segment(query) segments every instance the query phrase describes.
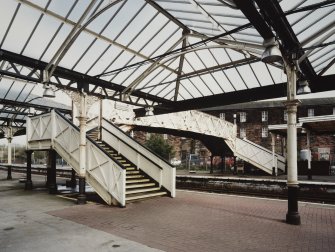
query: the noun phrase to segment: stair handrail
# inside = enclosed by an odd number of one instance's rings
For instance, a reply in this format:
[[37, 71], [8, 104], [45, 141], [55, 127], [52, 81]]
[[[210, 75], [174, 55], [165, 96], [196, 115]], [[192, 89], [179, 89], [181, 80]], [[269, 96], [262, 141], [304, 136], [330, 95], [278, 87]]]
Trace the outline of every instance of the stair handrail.
[[[29, 128], [27, 138], [27, 149], [54, 149], [74, 168], [78, 171], [79, 167], [79, 141], [72, 141], [69, 139], [64, 139], [68, 136], [75, 139], [78, 139], [80, 129], [67, 118], [57, 110], [52, 110], [52, 111], [42, 116], [38, 115], [33, 118], [27, 118], [27, 124]], [[85, 179], [108, 204], [120, 204], [121, 206], [125, 206], [125, 188], [126, 182], [125, 178], [126, 174], [125, 170], [122, 164], [103, 149], [93, 140], [86, 136], [86, 161], [87, 165]], [[112, 171], [107, 176], [102, 173], [104, 171]], [[30, 138], [32, 134], [33, 139]]]
[[[125, 169], [122, 164], [116, 158], [112, 156], [98, 144], [90, 137], [87, 135], [86, 134], [86, 139], [87, 139], [101, 151], [109, 157], [120, 166], [121, 169]], [[75, 129], [79, 132], [80, 132], [80, 130], [78, 126], [77, 126], [70, 120], [63, 115], [57, 110], [55, 108], [55, 111], [59, 116], [65, 120]], [[87, 132], [89, 132], [88, 130]]]
[[[248, 162], [266, 171], [270, 174], [272, 173], [273, 163], [273, 159], [274, 157], [276, 162], [276, 160], [278, 161], [274, 164], [279, 168], [284, 170], [286, 166], [282, 166], [286, 163], [280, 161], [277, 156], [273, 156], [272, 153], [273, 152], [265, 151], [264, 152], [264, 148], [259, 148], [257, 144], [250, 144], [250, 141], [245, 141], [244, 139], [236, 138], [236, 144], [235, 155], [238, 156]], [[241, 149], [237, 148], [239, 147], [238, 141], [240, 141], [240, 143], [247, 144], [246, 146], [252, 147], [252, 148], [257, 150], [261, 150], [261, 152], [257, 152], [257, 154], [255, 155], [249, 156], [245, 154], [249, 154], [251, 153], [244, 152], [245, 148], [241, 150]], [[260, 162], [258, 161], [259, 159], [253, 157], [259, 157], [261, 154], [263, 157], [262, 160], [264, 160], [264, 162]], [[265, 158], [264, 155], [266, 156]]]
[[[135, 139], [129, 136], [126, 132], [122, 131], [119, 127], [106, 119], [103, 118], [103, 122], [104, 121], [111, 125], [123, 135], [130, 138], [131, 140], [137, 144], [141, 145], [141, 147], [145, 149], [153, 155], [160, 159], [172, 168], [174, 168], [173, 167], [170, 162], [169, 162], [164, 158], [162, 157], [158, 154], [154, 152], [150, 149]], [[102, 128], [104, 128], [103, 125]]]
[[[101, 128], [101, 139], [104, 141], [124, 156], [124, 157], [137, 166], [137, 168], [142, 170], [159, 183], [159, 185], [163, 187], [170, 192], [172, 197], [176, 196], [175, 195], [175, 168], [167, 161], [128, 135], [111, 122], [103, 118]], [[122, 151], [119, 150], [122, 148]]]
[[[248, 143], [272, 155], [272, 151], [251, 141], [247, 139], [245, 139], [239, 138], [239, 139]], [[285, 163], [285, 157], [284, 157], [281, 155], [277, 153], [274, 153], [274, 156], [276, 156], [280, 162]]]

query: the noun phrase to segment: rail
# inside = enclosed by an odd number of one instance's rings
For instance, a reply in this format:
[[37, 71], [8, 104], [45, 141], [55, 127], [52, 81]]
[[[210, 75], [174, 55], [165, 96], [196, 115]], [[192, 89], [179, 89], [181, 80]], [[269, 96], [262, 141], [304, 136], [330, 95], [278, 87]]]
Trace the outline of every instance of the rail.
[[171, 166], [168, 162], [151, 151], [139, 143], [129, 136], [116, 126], [103, 118], [101, 128], [101, 140], [107, 143], [115, 149], [118, 153], [122, 153], [123, 156], [135, 165], [136, 165], [138, 169], [142, 170], [152, 178], [158, 182], [159, 186], [163, 187], [171, 193], [171, 197], [175, 197], [175, 175], [176, 171], [175, 167]]
[[[78, 127], [61, 114], [53, 110], [47, 114], [40, 115], [27, 119], [27, 148], [31, 150], [55, 149], [60, 156], [79, 173], [79, 145], [80, 133]], [[115, 160], [103, 150], [90, 138], [86, 138], [86, 180], [95, 190], [108, 204], [112, 204], [116, 200], [120, 205], [125, 206], [125, 179], [126, 173], [119, 162]]]

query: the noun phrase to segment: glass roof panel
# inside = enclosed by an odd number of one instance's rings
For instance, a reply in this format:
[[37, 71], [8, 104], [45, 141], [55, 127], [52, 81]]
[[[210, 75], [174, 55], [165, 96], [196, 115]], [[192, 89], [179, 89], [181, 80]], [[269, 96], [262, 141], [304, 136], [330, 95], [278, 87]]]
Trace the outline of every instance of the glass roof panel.
[[[69, 0], [53, 0], [50, 5], [48, 9], [53, 12], [59, 15], [64, 17], [70, 10], [74, 2], [78, 2], [77, 4], [81, 1]], [[78, 11], [77, 14], [78, 16]], [[84, 1], [83, 2], [84, 4]]]
[[[154, 1], [136, 0], [121, 1], [101, 14], [82, 31], [71, 47], [66, 45], [66, 38], [75, 27], [78, 21], [90, 4], [95, 3], [84, 22], [112, 1], [98, 0], [94, 2], [89, 0], [52, 0], [47, 8], [48, 0], [27, 0], [18, 2], [13, 0], [0, 0], [0, 4], [5, 7], [0, 9], [0, 36], [4, 41], [0, 49], [8, 50], [18, 55], [28, 56], [34, 59], [49, 62], [62, 45], [66, 54], [60, 61], [60, 66], [93, 76], [103, 74], [100, 78], [108, 82], [112, 82], [132, 90], [136, 90], [158, 97], [173, 100], [180, 60], [180, 51], [183, 41], [183, 31], [190, 32], [186, 49], [208, 46], [218, 46], [218, 43], [208, 41], [202, 44], [200, 39], [195, 36], [205, 39], [205, 35], [213, 36], [221, 34], [249, 23], [241, 10], [231, 8], [218, 0], [158, 0]], [[235, 49], [215, 48], [191, 51], [185, 54], [181, 76], [179, 100], [212, 95], [286, 82], [286, 77], [282, 69], [259, 62], [247, 64], [246, 58], [251, 56], [241, 46]], [[312, 50], [308, 57], [311, 64], [318, 73], [328, 66], [335, 56], [335, 37], [334, 18], [335, 6], [329, 3], [312, 0], [284, 0], [279, 2], [284, 12], [296, 10], [295, 14], [287, 13], [287, 17], [303, 49], [308, 52], [310, 46], [320, 43], [326, 44]], [[2, 95], [24, 101], [31, 89], [33, 94], [41, 95], [43, 91], [42, 85], [37, 85], [21, 81], [12, 85], [13, 78], [1, 82], [6, 89]], [[262, 44], [264, 40], [252, 26], [220, 38], [232, 40], [226, 43], [234, 45], [233, 41]], [[20, 74], [36, 78], [39, 71], [30, 76], [31, 71], [30, 67], [21, 67], [19, 63], [15, 63]], [[18, 75], [15, 69], [7, 67], [11, 65], [4, 61], [0, 61], [2, 71], [9, 71], [11, 75]], [[262, 47], [259, 53], [252, 54], [256, 57], [261, 57]], [[157, 68], [152, 66], [153, 62], [160, 62]], [[19, 89], [23, 92], [16, 94], [10, 94]], [[275, 27], [270, 27], [273, 33], [277, 33]], [[176, 49], [175, 56], [168, 55]], [[53, 76], [51, 79], [54, 83], [58, 79]], [[314, 10], [314, 6], [322, 4], [318, 9]], [[281, 40], [284, 38], [278, 34], [274, 34]], [[259, 10], [262, 17], [265, 10]], [[64, 85], [71, 80], [64, 79]], [[265, 25], [272, 24], [267, 19]], [[75, 87], [77, 83], [72, 83], [70, 87]], [[96, 90], [93, 83], [90, 88]], [[115, 93], [112, 89], [107, 93]], [[233, 66], [238, 62], [239, 66]]]
[[259, 87], [260, 85], [260, 84], [253, 72], [250, 66], [249, 65], [245, 65], [237, 68], [241, 76], [245, 82], [248, 87], [248, 88], [252, 88]]
[[[39, 17], [39, 12], [33, 9], [23, 5], [22, 4], [17, 14], [5, 40], [2, 46], [3, 49], [11, 51], [17, 51], [21, 52], [35, 25]], [[29, 22], [25, 21], [29, 18]], [[16, 31], [20, 31], [19, 33]]]

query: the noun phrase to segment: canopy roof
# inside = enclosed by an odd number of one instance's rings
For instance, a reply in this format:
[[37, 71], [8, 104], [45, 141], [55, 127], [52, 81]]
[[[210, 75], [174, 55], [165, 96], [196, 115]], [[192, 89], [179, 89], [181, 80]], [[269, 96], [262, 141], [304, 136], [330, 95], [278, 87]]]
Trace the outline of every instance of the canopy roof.
[[82, 89], [93, 95], [141, 106], [155, 106], [155, 113], [193, 109], [286, 96], [286, 77], [281, 63], [265, 64], [260, 61], [263, 50], [263, 40], [276, 37], [284, 57], [290, 60], [294, 52], [300, 60], [300, 77], [308, 78], [312, 92], [334, 90], [335, 76], [334, 58], [335, 54], [334, 1], [294, 0], [122, 0], [0, 0], [0, 73], [2, 77], [0, 84], [7, 91], [5, 96], [1, 93], [2, 98], [12, 97], [10, 93], [15, 90], [22, 90], [22, 94], [34, 93], [34, 89], [41, 89], [43, 80], [49, 82], [57, 89], [77, 90]]

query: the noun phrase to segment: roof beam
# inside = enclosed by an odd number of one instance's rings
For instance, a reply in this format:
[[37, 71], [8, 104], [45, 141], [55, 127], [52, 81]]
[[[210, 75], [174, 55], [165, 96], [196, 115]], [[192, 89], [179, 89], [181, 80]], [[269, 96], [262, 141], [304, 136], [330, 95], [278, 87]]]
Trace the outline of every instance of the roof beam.
[[[188, 110], [208, 108], [212, 107], [221, 106], [254, 101], [262, 100], [266, 99], [281, 98], [286, 97], [286, 89], [287, 83], [280, 83], [280, 84], [265, 86], [226, 93], [203, 97], [186, 100], [175, 102], [169, 106], [154, 106], [154, 114], [160, 114], [169, 113]], [[312, 90], [313, 93], [335, 90], [335, 73], [334, 75], [320, 76], [315, 78], [311, 81], [314, 88]], [[143, 109], [135, 109], [136, 116], [145, 116], [145, 110]]]
[[155, 2], [151, 0], [145, 0], [145, 1], [162, 14], [177, 25], [179, 27], [185, 31], [189, 31], [189, 28], [185, 25], [182, 23], [168, 12]]
[[[180, 57], [179, 61], [179, 65], [177, 75], [176, 85], [175, 90], [174, 97], [174, 101], [177, 101], [178, 99], [179, 90], [180, 84], [180, 80], [182, 72], [184, 61], [185, 56], [183, 53]], [[182, 51], [186, 49], [185, 48], [187, 44], [187, 39], [188, 41], [187, 34], [190, 32], [188, 31], [184, 31], [183, 34], [184, 39], [183, 37], [182, 47]]]
[[[54, 72], [54, 76], [65, 79], [70, 80], [76, 83], [79, 82], [83, 82], [98, 86], [107, 89], [119, 92], [122, 92], [125, 88], [124, 86], [107, 81], [88, 75], [71, 70], [58, 66]], [[11, 52], [1, 49], [0, 50], [0, 60], [4, 60], [22, 65], [31, 68], [42, 70], [46, 67], [47, 63], [45, 62], [28, 57]], [[135, 89], [132, 93], [133, 96], [160, 103], [163, 102], [170, 102], [168, 100], [136, 90]], [[29, 81], [36, 82], [40, 82], [42, 80], [23, 75], [18, 75], [12, 76], [11, 73], [0, 71], [1, 74], [8, 75], [17, 78]], [[65, 86], [61, 84], [57, 83], [51, 83], [61, 89], [69, 89], [76, 90], [76, 88]], [[91, 93], [91, 95], [102, 96], [101, 94]]]
[[[286, 83], [282, 83], [280, 84], [272, 85], [249, 89], [241, 90], [237, 92], [232, 92], [220, 94], [197, 98], [174, 102], [171, 107], [161, 106], [154, 106], [154, 114], [160, 114], [176, 112], [188, 110], [200, 109], [213, 107], [233, 104], [253, 101], [265, 99], [284, 97], [286, 94]], [[142, 109], [134, 110], [137, 116], [144, 116], [146, 110]]]
[[71, 114], [71, 110], [66, 109], [58, 108], [42, 105], [31, 103], [16, 101], [11, 100], [7, 99], [0, 99], [0, 104], [6, 105], [14, 107], [30, 108], [31, 107], [41, 111], [47, 111], [50, 109], [56, 109], [63, 113], [70, 114]]
[[247, 64], [248, 64], [260, 61], [260, 59], [252, 56], [252, 57], [234, 61], [218, 65], [204, 69], [199, 70], [192, 72], [186, 73], [180, 76], [180, 79], [184, 79], [187, 78], [192, 77], [199, 74], [205, 74], [227, 69], [234, 68]]
[[[286, 17], [277, 0], [255, 0], [260, 9], [260, 11], [263, 15], [268, 24], [275, 30], [276, 34], [280, 39], [283, 47], [282, 50], [286, 56], [290, 56], [294, 53], [297, 53], [298, 58], [302, 56], [304, 53], [301, 48], [301, 46], [295, 34]], [[313, 79], [316, 75], [315, 71], [307, 58], [300, 63], [300, 67], [305, 77], [309, 79]], [[234, 0], [240, 2], [244, 2], [246, 1], [240, 0]], [[263, 19], [262, 23], [266, 24]], [[254, 5], [253, 8], [257, 11]], [[255, 24], [254, 22], [251, 23]]]
[[267, 25], [262, 17], [256, 8], [253, 1], [247, 0], [234, 0], [237, 6], [243, 13], [248, 19], [255, 28], [264, 39], [268, 39], [274, 37], [274, 35], [269, 26]]

